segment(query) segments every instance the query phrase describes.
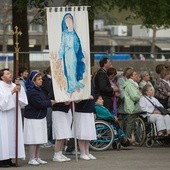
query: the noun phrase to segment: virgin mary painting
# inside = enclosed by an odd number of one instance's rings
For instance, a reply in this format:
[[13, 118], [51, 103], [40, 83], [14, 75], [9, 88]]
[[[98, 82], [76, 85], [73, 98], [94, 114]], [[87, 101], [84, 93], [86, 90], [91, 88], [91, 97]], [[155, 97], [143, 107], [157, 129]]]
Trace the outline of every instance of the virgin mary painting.
[[64, 16], [61, 24], [62, 28], [62, 33], [61, 42], [58, 54], [57, 67], [59, 67], [62, 65], [63, 65], [64, 73], [66, 79], [67, 85], [67, 93], [73, 94], [75, 91], [80, 92], [81, 89], [84, 88], [85, 85], [81, 82], [83, 79], [83, 75], [85, 72], [85, 67], [86, 67], [84, 62], [85, 60], [85, 56], [83, 53], [80, 40], [74, 28], [74, 22], [73, 17], [70, 13], [66, 13]]

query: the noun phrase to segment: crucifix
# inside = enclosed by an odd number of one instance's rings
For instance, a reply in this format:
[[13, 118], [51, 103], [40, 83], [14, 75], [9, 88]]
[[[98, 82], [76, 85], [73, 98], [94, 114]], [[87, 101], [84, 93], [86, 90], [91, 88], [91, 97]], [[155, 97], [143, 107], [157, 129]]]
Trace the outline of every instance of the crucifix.
[[[19, 68], [19, 52], [20, 48], [19, 46], [18, 37], [22, 35], [22, 32], [20, 31], [18, 31], [18, 27], [16, 25], [15, 27], [15, 31], [13, 31], [13, 35], [15, 36], [15, 47], [14, 45], [16, 56], [15, 68], [16, 74], [16, 85], [19, 84], [18, 74]], [[15, 159], [16, 167], [18, 167], [18, 92], [16, 92], [16, 147], [15, 151], [16, 149], [15, 155]]]
[[[20, 47], [19, 46], [18, 37], [22, 35], [22, 32], [20, 31], [18, 31], [18, 27], [16, 25], [15, 28], [15, 32], [14, 30], [13, 35], [15, 35], [15, 48], [14, 46], [16, 55], [16, 61], [19, 61], [19, 53]], [[18, 74], [16, 71], [16, 76]]]

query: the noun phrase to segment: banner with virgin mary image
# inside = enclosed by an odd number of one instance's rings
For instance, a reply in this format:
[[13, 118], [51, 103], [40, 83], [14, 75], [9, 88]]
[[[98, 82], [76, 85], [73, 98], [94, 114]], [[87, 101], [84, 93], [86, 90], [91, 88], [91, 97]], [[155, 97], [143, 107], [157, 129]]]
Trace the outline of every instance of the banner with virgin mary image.
[[55, 99], [57, 102], [74, 101], [86, 99], [90, 98], [91, 90], [91, 85], [90, 80], [91, 82], [90, 67], [90, 54], [89, 35], [89, 31], [88, 14], [87, 7], [81, 6], [76, 6], [72, 7], [53, 7], [47, 8], [47, 18], [48, 38], [50, 57], [50, 63], [52, 75], [53, 88], [54, 92]]

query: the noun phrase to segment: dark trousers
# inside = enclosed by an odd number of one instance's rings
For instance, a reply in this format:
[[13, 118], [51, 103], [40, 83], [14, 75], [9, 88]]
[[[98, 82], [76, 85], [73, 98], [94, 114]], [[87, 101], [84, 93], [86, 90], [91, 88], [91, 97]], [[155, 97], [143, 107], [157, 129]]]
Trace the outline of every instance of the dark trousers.
[[66, 152], [71, 152], [75, 150], [75, 143], [74, 138], [71, 138], [67, 143], [67, 147]]
[[112, 97], [106, 96], [102, 96], [102, 97], [104, 101], [103, 106], [104, 104], [104, 108], [105, 106], [112, 114], [113, 112], [113, 102]]
[[136, 119], [138, 115], [136, 114], [127, 114], [126, 118], [125, 118], [126, 132], [127, 136], [130, 138], [131, 138], [133, 130], [134, 130], [135, 124], [135, 119]]

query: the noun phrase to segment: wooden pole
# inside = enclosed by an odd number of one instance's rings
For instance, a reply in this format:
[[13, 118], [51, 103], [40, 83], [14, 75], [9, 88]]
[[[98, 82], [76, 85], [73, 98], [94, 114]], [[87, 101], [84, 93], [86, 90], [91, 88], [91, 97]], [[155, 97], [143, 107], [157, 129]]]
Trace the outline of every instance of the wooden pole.
[[[15, 47], [16, 58], [16, 62], [15, 67], [16, 73], [15, 77], [16, 75], [16, 79], [18, 78], [19, 64], [19, 49], [20, 51], [18, 39], [19, 34], [21, 37], [22, 33], [21, 31], [18, 31], [18, 27], [16, 25], [15, 27], [15, 32], [14, 30], [13, 35], [15, 35], [15, 45], [14, 49]], [[16, 92], [16, 142], [15, 155], [15, 159], [16, 167], [18, 167], [18, 92]]]

